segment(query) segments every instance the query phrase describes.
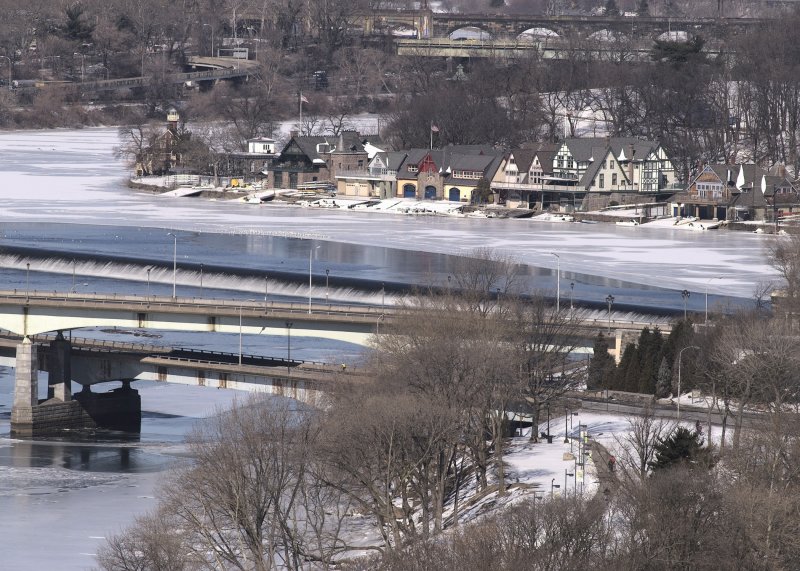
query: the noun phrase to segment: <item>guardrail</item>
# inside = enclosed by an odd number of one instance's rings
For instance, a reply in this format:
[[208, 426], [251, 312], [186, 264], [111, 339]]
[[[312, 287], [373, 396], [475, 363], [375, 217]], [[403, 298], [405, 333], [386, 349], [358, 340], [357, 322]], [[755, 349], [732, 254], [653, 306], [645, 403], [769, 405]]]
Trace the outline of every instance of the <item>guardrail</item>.
[[[11, 290], [0, 292], [0, 305], [6, 300], [12, 300], [23, 305], [52, 306], [62, 304], [72, 307], [103, 306], [130, 306], [149, 312], [155, 309], [180, 313], [190, 310], [209, 310], [228, 315], [237, 315], [241, 311], [243, 315], [290, 314], [298, 316], [309, 315], [309, 305], [305, 302], [243, 301], [232, 299], [172, 297], [160, 296], [138, 296], [111, 294], [62, 293], [52, 292]], [[395, 313], [395, 308], [363, 305], [335, 305], [328, 303], [311, 303], [311, 315], [337, 317], [364, 317], [377, 318], [382, 316], [389, 317]]]

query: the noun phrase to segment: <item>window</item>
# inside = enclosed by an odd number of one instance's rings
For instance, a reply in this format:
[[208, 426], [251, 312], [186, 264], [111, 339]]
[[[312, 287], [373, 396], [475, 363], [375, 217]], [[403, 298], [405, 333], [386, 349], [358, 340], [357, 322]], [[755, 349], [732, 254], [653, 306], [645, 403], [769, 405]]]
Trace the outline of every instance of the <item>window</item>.
[[599, 188], [604, 189], [605, 187], [605, 182], [604, 175], [602, 172], [599, 176]]
[[559, 169], [563, 168], [564, 164], [564, 157], [562, 156], [558, 156], [557, 162], [558, 166]]
[[572, 169], [573, 167], [573, 161], [572, 157], [568, 157], [567, 160], [567, 167], [568, 169]]
[[418, 167], [415, 165], [408, 165], [408, 172], [415, 173], [419, 172], [418, 171]]
[[616, 186], [618, 182], [617, 173], [612, 173], [611, 184], [612, 186]]

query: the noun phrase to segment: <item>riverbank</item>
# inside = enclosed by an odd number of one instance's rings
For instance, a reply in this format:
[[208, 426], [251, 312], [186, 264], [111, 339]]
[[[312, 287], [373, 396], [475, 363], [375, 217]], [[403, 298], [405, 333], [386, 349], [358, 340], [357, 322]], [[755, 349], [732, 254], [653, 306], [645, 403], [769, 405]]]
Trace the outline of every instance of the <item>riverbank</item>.
[[614, 225], [634, 228], [638, 227], [659, 228], [696, 232], [725, 229], [739, 231], [762, 233], [785, 232], [770, 223], [756, 221], [734, 222], [698, 219], [694, 217], [678, 217], [663, 215], [648, 219], [643, 214], [647, 204], [637, 205], [624, 209], [616, 207], [595, 211], [566, 213], [554, 212], [537, 213], [529, 209], [501, 207], [493, 204], [483, 205], [472, 205], [458, 202], [392, 198], [381, 199], [373, 198], [341, 197], [317, 192], [289, 189], [264, 189], [258, 184], [239, 183], [235, 186], [214, 186], [209, 178], [192, 177], [184, 180], [190, 184], [180, 184], [182, 178], [173, 176], [130, 179], [127, 185], [133, 189], [170, 198], [196, 197], [213, 201], [233, 201], [256, 205], [277, 204], [313, 209], [334, 209], [344, 211], [368, 212], [420, 216], [440, 216], [452, 218], [514, 219], [529, 219], [534, 222], [561, 224], [568, 223]]

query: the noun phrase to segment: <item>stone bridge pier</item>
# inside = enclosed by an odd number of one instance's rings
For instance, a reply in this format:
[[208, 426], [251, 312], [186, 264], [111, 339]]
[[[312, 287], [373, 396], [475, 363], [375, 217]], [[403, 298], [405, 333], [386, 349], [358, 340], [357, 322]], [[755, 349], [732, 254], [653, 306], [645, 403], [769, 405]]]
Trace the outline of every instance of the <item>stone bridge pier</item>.
[[[130, 382], [123, 379], [123, 386], [108, 393], [93, 393], [88, 385], [84, 385], [83, 390], [73, 396], [71, 392], [71, 343], [59, 332], [56, 338], [48, 346], [34, 343], [26, 336], [16, 348], [16, 366], [14, 394], [11, 417], [11, 436], [31, 437], [57, 434], [71, 430], [89, 430], [99, 428], [138, 433], [141, 427], [141, 402], [138, 392], [130, 387]], [[47, 399], [38, 399], [39, 385], [38, 372], [44, 369], [48, 374]]]

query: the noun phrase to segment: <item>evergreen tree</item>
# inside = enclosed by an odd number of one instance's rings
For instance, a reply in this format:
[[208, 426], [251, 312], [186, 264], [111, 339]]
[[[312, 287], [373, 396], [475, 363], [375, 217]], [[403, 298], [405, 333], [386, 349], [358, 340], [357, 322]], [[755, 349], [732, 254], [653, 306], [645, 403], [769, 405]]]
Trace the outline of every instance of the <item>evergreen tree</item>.
[[642, 332], [639, 345], [640, 371], [638, 382], [637, 391], [646, 394], [653, 394], [655, 389], [663, 344], [663, 338], [660, 330], [656, 327], [652, 332], [646, 328]]
[[656, 472], [683, 465], [688, 467], [699, 466], [710, 468], [713, 464], [712, 450], [703, 446], [704, 442], [699, 432], [690, 430], [679, 425], [667, 438], [656, 444], [654, 460], [649, 463], [651, 469]]
[[668, 396], [672, 393], [672, 371], [666, 358], [662, 357], [658, 372], [655, 390], [655, 394], [656, 398], [664, 398]]
[[609, 348], [608, 340], [601, 331], [596, 338], [593, 345], [593, 355], [589, 363], [587, 378], [587, 389], [592, 390], [596, 390], [604, 388], [611, 388], [612, 381], [616, 367], [614, 359], [608, 352]]
[[620, 363], [615, 376], [615, 387], [617, 390], [635, 392], [635, 388], [631, 391], [632, 386], [636, 386], [636, 378], [638, 378], [638, 372], [639, 360], [637, 346], [633, 343], [628, 343], [624, 349]]

